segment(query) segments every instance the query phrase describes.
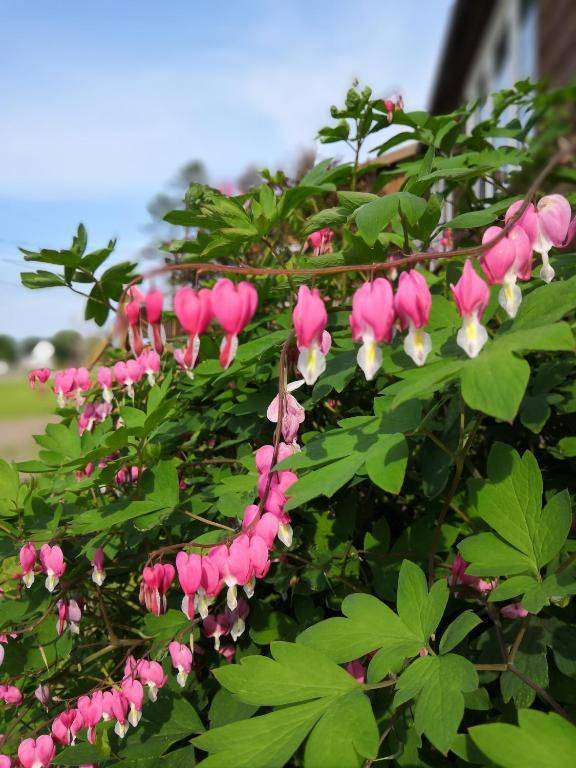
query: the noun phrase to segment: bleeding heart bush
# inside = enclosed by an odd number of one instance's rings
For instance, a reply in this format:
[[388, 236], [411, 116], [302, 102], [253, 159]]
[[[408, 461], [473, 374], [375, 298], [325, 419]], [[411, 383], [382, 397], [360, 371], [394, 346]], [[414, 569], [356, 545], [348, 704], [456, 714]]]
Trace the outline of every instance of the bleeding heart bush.
[[[165, 245], [167, 265], [148, 275], [129, 262], [105, 267], [115, 244], [90, 253], [82, 224], [68, 250], [25, 252], [25, 259], [62, 268], [23, 273], [23, 284], [36, 289], [81, 284], [89, 293], [85, 316], [111, 328], [106, 343], [86, 368], [31, 372], [31, 386], [53, 388], [59, 420], [38, 437], [38, 459], [0, 467], [1, 580], [0, 625], [2, 767], [46, 768], [50, 765], [155, 766], [273, 767], [344, 768], [384, 761], [399, 765], [566, 766], [576, 761], [576, 633], [572, 595], [576, 593], [576, 541], [571, 535], [576, 422], [574, 339], [576, 262], [570, 248], [574, 232], [572, 88], [550, 93], [524, 83], [494, 96], [492, 117], [475, 124], [472, 106], [441, 117], [405, 110], [401, 99], [374, 99], [370, 90], [352, 88], [319, 136], [324, 143], [347, 142], [358, 152], [373, 137], [377, 156], [409, 138], [419, 144], [415, 156], [397, 166], [322, 161], [297, 181], [264, 171], [262, 185], [235, 197], [196, 183], [166, 220], [193, 234]], [[171, 302], [161, 288], [163, 271], [181, 284]], [[381, 135], [391, 125], [405, 128], [386, 140]]]

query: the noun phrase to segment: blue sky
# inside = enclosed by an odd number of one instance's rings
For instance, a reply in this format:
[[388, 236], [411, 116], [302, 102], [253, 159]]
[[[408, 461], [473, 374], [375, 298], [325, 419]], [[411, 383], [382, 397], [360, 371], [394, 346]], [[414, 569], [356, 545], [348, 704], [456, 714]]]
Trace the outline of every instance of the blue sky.
[[[453, 0], [355, 0], [290, 0], [281, 4], [263, 0], [172, 0], [168, 4], [150, 0], [79, 2], [72, 0], [2, 0], [0, 13], [0, 304], [2, 308], [0, 332], [20, 337], [52, 333], [65, 327], [93, 330], [82, 322], [83, 300], [61, 289], [33, 292], [19, 287], [20, 256], [17, 247], [66, 247], [79, 220], [85, 222], [92, 247], [101, 247], [112, 236], [119, 237], [118, 257], [131, 258], [148, 240], [146, 203], [159, 191], [168, 191], [171, 178], [186, 161], [199, 158], [205, 163], [213, 183], [236, 177], [249, 165], [290, 168], [300, 150], [311, 147], [316, 130], [328, 121], [329, 106], [341, 99], [354, 76], [383, 96], [401, 91], [410, 110], [426, 106]], [[319, 158], [329, 156], [334, 149], [318, 147]]]

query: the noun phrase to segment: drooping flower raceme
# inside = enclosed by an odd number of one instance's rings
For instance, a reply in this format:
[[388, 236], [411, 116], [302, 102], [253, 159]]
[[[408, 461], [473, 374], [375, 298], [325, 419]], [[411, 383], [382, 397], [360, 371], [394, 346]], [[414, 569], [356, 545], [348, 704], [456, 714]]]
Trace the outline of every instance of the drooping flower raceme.
[[[499, 303], [511, 319], [515, 317], [522, 299], [522, 292], [517, 284], [517, 280], [529, 280], [531, 276], [532, 246], [529, 237], [523, 227], [516, 225], [501, 239], [493, 246], [484, 252], [480, 258], [480, 264], [486, 276], [491, 284], [498, 284], [502, 286], [499, 295]], [[500, 227], [494, 226], [487, 228], [481, 242], [486, 243], [493, 239], [502, 231]]]
[[373, 379], [382, 363], [382, 353], [378, 344], [383, 341], [390, 342], [393, 335], [393, 325], [395, 316], [393, 292], [389, 281], [384, 278], [377, 278], [371, 282], [366, 282], [355, 292], [352, 302], [352, 312], [349, 319], [353, 340], [363, 340], [357, 356], [358, 363], [368, 381]]
[[157, 289], [152, 289], [145, 295], [145, 301], [146, 317], [149, 325], [148, 334], [148, 339], [152, 342], [154, 349], [157, 354], [161, 355], [164, 349], [164, 344], [162, 320], [163, 298], [162, 292]]
[[238, 335], [250, 321], [255, 314], [258, 302], [258, 297], [256, 289], [251, 283], [244, 281], [236, 285], [226, 278], [220, 278], [212, 289], [211, 303], [214, 314], [225, 333], [220, 348], [220, 363], [225, 369], [231, 364], [235, 357], [238, 346]]
[[460, 278], [456, 285], [451, 285], [451, 289], [455, 299], [459, 313], [463, 320], [463, 323], [457, 334], [457, 343], [466, 353], [469, 357], [473, 358], [477, 356], [488, 339], [487, 331], [480, 321], [490, 298], [490, 294], [488, 286], [477, 274], [471, 262], [467, 260]]
[[[214, 316], [212, 308], [212, 292], [204, 288], [197, 292], [189, 287], [182, 287], [176, 293], [174, 300], [174, 308], [176, 316], [184, 330], [188, 335], [188, 343], [181, 357], [183, 367], [189, 370], [194, 368], [200, 347], [200, 337], [207, 329]], [[178, 358], [174, 352], [178, 363]]]
[[311, 289], [307, 286], [301, 285], [298, 292], [298, 300], [293, 312], [293, 319], [299, 353], [297, 366], [307, 384], [313, 385], [326, 368], [325, 357], [331, 346], [331, 335], [325, 331], [327, 320], [327, 314], [325, 306], [318, 289]]
[[430, 290], [426, 281], [422, 274], [415, 270], [400, 273], [399, 282], [394, 301], [395, 310], [403, 330], [408, 329], [408, 333], [404, 341], [404, 350], [417, 366], [423, 366], [432, 347], [430, 335], [422, 330], [428, 323], [432, 302]]

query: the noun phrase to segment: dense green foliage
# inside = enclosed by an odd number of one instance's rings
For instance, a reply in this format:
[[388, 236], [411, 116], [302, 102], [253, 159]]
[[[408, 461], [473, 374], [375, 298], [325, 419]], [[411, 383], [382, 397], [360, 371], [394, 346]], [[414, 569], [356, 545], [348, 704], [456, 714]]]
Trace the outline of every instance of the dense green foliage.
[[[523, 301], [513, 321], [498, 307], [496, 285], [484, 319], [491, 337], [477, 359], [468, 359], [454, 342], [460, 320], [448, 286], [457, 280], [465, 259], [439, 254], [434, 272], [421, 266], [434, 298], [429, 323], [433, 349], [424, 367], [416, 367], [403, 351], [400, 336], [383, 348], [383, 365], [375, 380], [367, 383], [358, 367], [348, 322], [351, 294], [366, 276], [352, 272], [315, 275], [314, 283], [328, 299], [329, 329], [334, 340], [325, 371], [314, 386], [297, 391], [307, 416], [301, 431], [302, 450], [281, 463], [299, 474], [287, 504], [295, 534], [290, 549], [278, 544], [268, 576], [259, 581], [231, 664], [180, 610], [178, 595], [168, 592], [168, 613], [155, 617], [138, 604], [139, 576], [151, 553], [164, 550], [170, 562], [178, 544], [214, 544], [239, 529], [245, 506], [254, 502], [257, 479], [253, 451], [273, 438], [265, 410], [278, 391], [278, 354], [289, 336], [296, 287], [311, 278], [296, 274], [254, 276], [260, 308], [241, 338], [237, 358], [226, 371], [219, 366], [216, 333], [202, 336], [200, 361], [190, 379], [165, 352], [157, 385], [137, 387], [134, 400], [118, 396], [113, 415], [79, 436], [75, 408], [60, 409], [61, 420], [38, 438], [39, 458], [16, 466], [0, 464], [1, 632], [26, 631], [7, 643], [2, 673], [26, 696], [22, 708], [0, 711], [7, 755], [28, 735], [43, 733], [69, 700], [117, 680], [128, 652], [162, 661], [169, 679], [156, 704], [145, 705], [142, 723], [121, 741], [107, 724], [99, 726], [96, 745], [80, 742], [57, 753], [56, 764], [137, 767], [203, 764], [206, 768], [296, 766], [354, 768], [381, 758], [397, 766], [496, 765], [504, 768], [571, 765], [576, 758], [576, 677], [576, 539], [570, 537], [576, 432], [576, 369], [573, 328], [576, 318], [576, 261], [569, 251], [551, 253], [557, 279], [547, 286], [536, 277], [522, 285]], [[190, 233], [165, 247], [181, 261], [177, 280], [212, 285], [214, 274], [186, 270], [186, 261], [292, 269], [367, 264], [436, 247], [443, 230], [450, 228], [459, 247], [478, 245], [485, 227], [499, 220], [512, 202], [521, 198], [570, 130], [574, 91], [541, 92], [522, 82], [515, 89], [494, 95], [491, 117], [475, 122], [477, 104], [445, 116], [396, 110], [391, 125], [404, 127], [388, 139], [388, 118], [382, 101], [353, 88], [319, 139], [384, 152], [411, 138], [421, 151], [392, 169], [375, 159], [366, 164], [321, 162], [296, 182], [265, 172], [263, 184], [244, 195], [230, 198], [205, 185], [191, 185], [182, 208], [165, 217]], [[85, 315], [103, 326], [136, 272], [135, 264], [106, 265], [115, 244], [89, 253], [82, 225], [69, 249], [25, 254], [44, 268], [22, 274], [29, 288], [69, 286], [89, 293]], [[56, 633], [55, 598], [38, 583], [23, 591], [15, 580], [19, 547], [28, 541], [60, 543], [67, 563], [61, 594], [85, 600], [79, 637]], [[185, 644], [191, 632], [202, 650], [184, 692], [176, 685], [166, 648], [175, 637]], [[536, 195], [562, 190], [571, 201], [576, 172], [569, 161], [552, 168]], [[484, 593], [448, 580], [457, 552], [470, 564], [467, 574], [498, 581]], [[333, 250], [314, 257], [305, 246], [307, 235], [324, 227], [334, 228]], [[90, 559], [99, 545], [105, 549], [107, 578], [102, 588], [90, 582]], [[114, 475], [127, 465], [141, 468], [138, 482], [118, 489]], [[32, 695], [39, 682], [49, 683], [53, 698], [47, 714]], [[514, 621], [500, 615], [501, 605], [519, 601], [530, 615]], [[367, 678], [360, 684], [342, 665], [360, 658]], [[103, 357], [109, 362], [126, 358], [125, 350], [109, 347]], [[166, 322], [169, 338], [181, 347], [174, 321]], [[383, 194], [387, 182], [401, 178], [400, 190]], [[89, 477], [75, 477], [90, 462], [97, 467]], [[288, 381], [297, 378], [290, 353]]]

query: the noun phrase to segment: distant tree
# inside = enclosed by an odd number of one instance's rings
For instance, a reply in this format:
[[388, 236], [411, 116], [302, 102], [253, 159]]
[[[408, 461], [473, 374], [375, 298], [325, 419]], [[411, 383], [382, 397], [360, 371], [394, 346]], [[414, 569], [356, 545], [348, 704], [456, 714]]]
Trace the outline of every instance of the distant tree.
[[59, 364], [67, 364], [80, 362], [82, 356], [84, 344], [82, 337], [78, 332], [71, 330], [62, 330], [53, 335], [50, 340], [55, 349], [54, 355], [56, 360]]
[[32, 336], [30, 337], [26, 337], [20, 344], [20, 354], [24, 356], [29, 355], [37, 344], [41, 339], [40, 337]]
[[0, 361], [4, 361], [11, 364], [17, 360], [18, 354], [18, 350], [16, 342], [11, 336], [5, 335], [0, 335]]

